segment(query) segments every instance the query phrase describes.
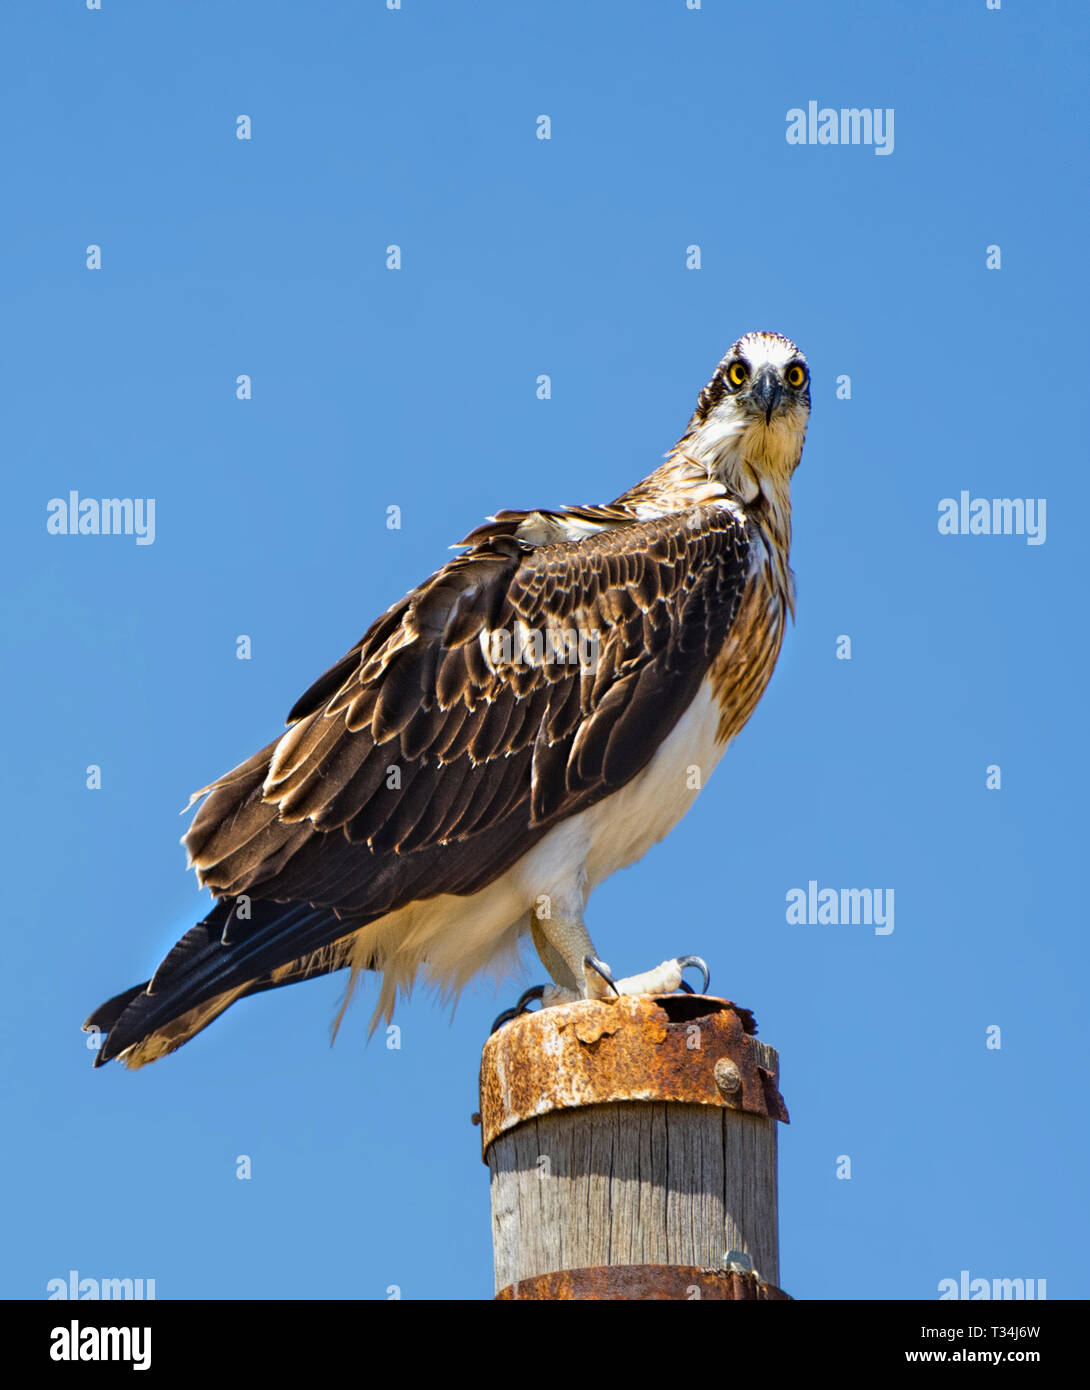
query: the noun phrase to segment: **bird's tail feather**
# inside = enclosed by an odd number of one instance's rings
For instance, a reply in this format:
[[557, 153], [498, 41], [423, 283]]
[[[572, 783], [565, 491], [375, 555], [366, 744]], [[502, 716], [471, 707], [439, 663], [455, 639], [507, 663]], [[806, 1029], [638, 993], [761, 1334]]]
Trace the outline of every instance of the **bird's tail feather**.
[[360, 924], [347, 925], [330, 910], [305, 903], [251, 902], [249, 917], [239, 917], [236, 903], [224, 900], [177, 942], [148, 981], [123, 992], [96, 1008], [83, 1025], [85, 1031], [106, 1034], [94, 1060], [97, 1067], [116, 1057], [133, 1069], [177, 1049], [241, 997], [339, 969], [346, 965], [350, 938]]

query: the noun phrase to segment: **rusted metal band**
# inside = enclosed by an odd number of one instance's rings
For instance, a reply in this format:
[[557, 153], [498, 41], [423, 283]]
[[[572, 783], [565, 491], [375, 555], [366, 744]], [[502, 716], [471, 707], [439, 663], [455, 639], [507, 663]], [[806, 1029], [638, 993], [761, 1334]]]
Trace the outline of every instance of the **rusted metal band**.
[[752, 1273], [738, 1273], [670, 1265], [622, 1265], [560, 1271], [522, 1280], [505, 1288], [495, 1295], [495, 1301], [536, 1300], [560, 1301], [573, 1300], [687, 1300], [792, 1301], [790, 1295]]
[[482, 1155], [498, 1136], [529, 1120], [556, 1111], [627, 1101], [674, 1102], [718, 1106], [788, 1122], [788, 1114], [775, 1080], [775, 1053], [755, 1040], [752, 1014], [728, 1001], [707, 996], [678, 994], [651, 997], [623, 996], [607, 1001], [583, 1001], [524, 1014], [501, 1027], [484, 1046], [480, 1076]]

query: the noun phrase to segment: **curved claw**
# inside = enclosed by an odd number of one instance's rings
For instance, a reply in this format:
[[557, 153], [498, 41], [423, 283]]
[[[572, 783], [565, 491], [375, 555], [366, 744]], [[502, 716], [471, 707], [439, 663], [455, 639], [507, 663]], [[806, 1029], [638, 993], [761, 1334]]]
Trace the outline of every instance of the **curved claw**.
[[502, 1012], [494, 1021], [490, 1030], [490, 1034], [494, 1033], [502, 1026], [520, 1015], [529, 1011], [529, 1004], [535, 1000], [542, 1001], [545, 985], [538, 985], [529, 988], [523, 992], [513, 1007]]
[[529, 1004], [535, 1001], [539, 1002], [542, 1001], [546, 989], [546, 985], [536, 985], [525, 990], [517, 1002], [516, 1007], [519, 1012], [527, 1012]]
[[619, 995], [616, 985], [608, 969], [603, 962], [592, 956], [586, 955], [583, 962], [584, 967], [588, 967], [594, 970], [610, 987], [615, 995]]
[[[705, 961], [697, 956], [692, 955], [678, 958], [678, 964], [682, 971], [689, 966], [700, 969], [703, 977], [700, 993], [706, 994], [710, 983], [710, 971]], [[693, 993], [692, 989], [682, 981], [680, 988], [688, 993]]]

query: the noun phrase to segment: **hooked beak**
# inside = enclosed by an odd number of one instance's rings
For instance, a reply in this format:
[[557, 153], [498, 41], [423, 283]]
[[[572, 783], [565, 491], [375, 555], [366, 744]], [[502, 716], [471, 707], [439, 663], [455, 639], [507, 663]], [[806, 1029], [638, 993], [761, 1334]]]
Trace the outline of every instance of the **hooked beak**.
[[783, 389], [778, 377], [773, 368], [767, 366], [756, 379], [751, 390], [751, 399], [765, 414], [766, 424], [770, 424], [772, 414], [782, 398]]

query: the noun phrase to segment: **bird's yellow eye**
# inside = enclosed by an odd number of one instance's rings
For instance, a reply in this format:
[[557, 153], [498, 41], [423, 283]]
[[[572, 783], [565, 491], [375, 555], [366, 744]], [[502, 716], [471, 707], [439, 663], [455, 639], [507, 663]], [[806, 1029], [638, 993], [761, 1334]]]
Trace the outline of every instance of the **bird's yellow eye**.
[[785, 375], [785, 380], [790, 387], [797, 389], [803, 386], [807, 379], [807, 373], [805, 368], [799, 363], [793, 363], [788, 368]]
[[730, 364], [727, 371], [727, 375], [729, 383], [736, 388], [741, 386], [747, 378], [748, 372], [745, 364], [737, 360]]

